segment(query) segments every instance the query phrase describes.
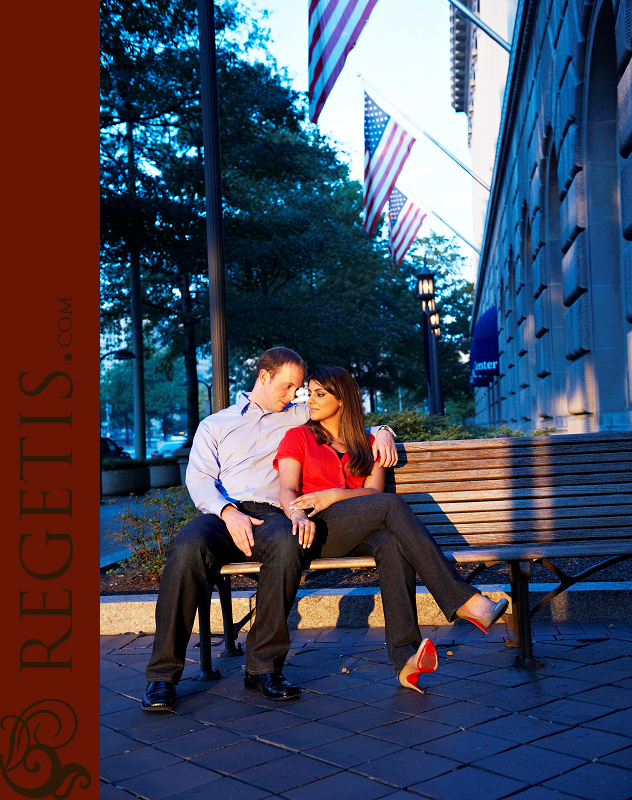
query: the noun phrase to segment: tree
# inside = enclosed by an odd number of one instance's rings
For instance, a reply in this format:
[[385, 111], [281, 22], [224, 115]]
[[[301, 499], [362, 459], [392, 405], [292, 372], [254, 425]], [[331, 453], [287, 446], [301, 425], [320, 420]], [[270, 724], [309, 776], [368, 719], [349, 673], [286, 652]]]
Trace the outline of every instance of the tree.
[[[188, 390], [189, 438], [197, 425], [197, 393], [196, 352], [208, 339], [208, 321], [202, 145], [195, 4], [190, 0], [127, 0], [106, 0], [102, 7], [102, 239], [104, 259], [103, 323], [106, 328], [128, 314], [127, 264], [137, 258], [143, 273], [143, 312], [154, 334], [184, 358]], [[284, 188], [315, 180], [317, 173], [334, 174], [339, 166], [334, 153], [301, 128], [302, 111], [297, 97], [267, 65], [250, 62], [241, 56], [263, 40], [258, 26], [247, 20], [239, 4], [226, 0], [216, 14], [219, 92], [221, 97], [223, 189], [227, 219], [243, 213], [253, 201], [261, 201], [264, 182], [275, 191], [263, 199], [265, 207], [282, 197]], [[251, 243], [260, 233], [255, 229], [246, 237]], [[132, 141], [134, 160], [129, 159]]]
[[[159, 419], [164, 440], [168, 438], [175, 428], [174, 415], [185, 414], [186, 392], [184, 377], [184, 367], [181, 359], [174, 359], [168, 351], [154, 353], [150, 355], [146, 362], [145, 384], [146, 394], [146, 414], [148, 419]], [[101, 382], [101, 404], [102, 410], [107, 402], [111, 405], [111, 420], [114, 425], [125, 429], [127, 434], [129, 420], [132, 410], [132, 394], [133, 390], [132, 371], [128, 363], [114, 365], [103, 371]]]
[[101, 368], [101, 391], [100, 396], [101, 420], [107, 419], [106, 410], [107, 405], [111, 406], [109, 414], [112, 425], [125, 431], [125, 443], [129, 445], [130, 437], [130, 418], [133, 413], [132, 390], [132, 370], [129, 362], [116, 363], [108, 368]]
[[[255, 59], [266, 43], [261, 26], [235, 0], [227, 0], [217, 7], [216, 25], [227, 303], [227, 329], [230, 363], [242, 365], [270, 346], [282, 344], [299, 351], [310, 365], [333, 362], [349, 368], [366, 391], [387, 393], [399, 384], [408, 388], [411, 397], [425, 394], [419, 311], [412, 293], [411, 264], [398, 266], [388, 259], [384, 239], [367, 237], [361, 226], [361, 186], [349, 180], [348, 170], [334, 150], [306, 120], [306, 100], [290, 88], [271, 62]], [[148, 341], [160, 343], [174, 361], [182, 357], [186, 377], [188, 430], [191, 439], [198, 423], [197, 356], [208, 351], [208, 289], [196, 16], [194, 0], [104, 0], [102, 7], [102, 175], [103, 325], [107, 330], [129, 315], [129, 259], [138, 258]], [[449, 346], [444, 359], [458, 360], [457, 348]], [[436, 254], [449, 262], [447, 243]], [[129, 159], [130, 136], [134, 143], [134, 164]], [[457, 311], [461, 300], [449, 300]]]

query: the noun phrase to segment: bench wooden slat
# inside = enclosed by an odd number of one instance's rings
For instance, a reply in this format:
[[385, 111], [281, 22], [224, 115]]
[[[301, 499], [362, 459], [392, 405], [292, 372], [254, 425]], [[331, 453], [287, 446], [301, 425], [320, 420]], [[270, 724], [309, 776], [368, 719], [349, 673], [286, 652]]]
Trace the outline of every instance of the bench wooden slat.
[[[323, 569], [346, 568], [356, 569], [365, 568], [375, 568], [375, 560], [370, 557], [343, 557], [345, 558], [315, 559], [309, 564], [309, 569]], [[261, 562], [241, 562], [226, 565], [221, 568], [220, 574], [248, 574], [260, 572]]]
[[[557, 509], [619, 507], [624, 508], [632, 503], [632, 491], [631, 493], [606, 495], [586, 493], [583, 497], [575, 495], [550, 497], [512, 498], [503, 500], [495, 499], [480, 499], [473, 501], [464, 501], [457, 499], [447, 498], [440, 501], [436, 497], [428, 496], [425, 502], [409, 503], [417, 514], [426, 513], [432, 514], [440, 511], [448, 515], [460, 512], [467, 512], [490, 513], [494, 511], [514, 510]], [[622, 513], [630, 513], [629, 507], [627, 511]]]
[[419, 519], [433, 532], [440, 526], [450, 525], [460, 531], [467, 525], [473, 525], [480, 530], [494, 530], [488, 524], [497, 523], [506, 529], [513, 527], [518, 530], [522, 527], [521, 523], [525, 524], [525, 529], [529, 529], [529, 522], [536, 519], [549, 523], [548, 527], [552, 528], [561, 527], [576, 527], [581, 520], [591, 520], [591, 527], [595, 526], [604, 528], [608, 530], [614, 527], [629, 526], [631, 513], [623, 513], [615, 518], [619, 522], [599, 523], [602, 518], [597, 509], [593, 515], [587, 514], [588, 509], [576, 509], [574, 513], [564, 513], [546, 512], [534, 513], [522, 512], [518, 514], [510, 512], [496, 512], [487, 514], [462, 512], [457, 514], [442, 515], [418, 515]]
[[[558, 557], [570, 558], [575, 557], [597, 557], [624, 554], [632, 555], [632, 542], [622, 542], [614, 541], [610, 543], [605, 543], [597, 549], [588, 545], [563, 545], [545, 544], [529, 548], [508, 546], [491, 549], [446, 550], [445, 554], [448, 559], [457, 563], [470, 563], [518, 559], [527, 560]], [[336, 559], [315, 559], [310, 562], [308, 569], [319, 570], [340, 568], [355, 569], [375, 568], [375, 559], [368, 557], [347, 557]], [[254, 574], [260, 572], [261, 562], [238, 562], [223, 566], [220, 571], [222, 575], [245, 574]]]
[[430, 533], [434, 536], [442, 534], [452, 534], [456, 531], [464, 536], [469, 533], [486, 534], [500, 533], [511, 531], [568, 530], [585, 530], [598, 528], [606, 531], [614, 529], [629, 530], [630, 522], [629, 516], [623, 515], [619, 517], [588, 517], [541, 519], [536, 518], [528, 520], [517, 519], [506, 522], [487, 522], [480, 520], [474, 523], [444, 524], [427, 524]]
[[491, 466], [482, 467], [475, 470], [433, 470], [426, 473], [395, 473], [391, 481], [395, 483], [398, 491], [406, 491], [405, 484], [412, 484], [416, 487], [420, 482], [445, 483], [452, 481], [463, 481], [487, 479], [508, 480], [514, 478], [523, 479], [573, 475], [588, 476], [612, 472], [631, 473], [631, 464], [616, 463], [603, 464], [593, 463], [586, 464], [552, 465], [535, 465], [528, 472], [520, 471], [510, 468], [497, 469]]
[[459, 471], [476, 472], [480, 468], [492, 468], [497, 471], [510, 470], [515, 473], [529, 474], [536, 468], [547, 466], [554, 466], [558, 469], [568, 466], [611, 464], [616, 467], [632, 464], [632, 452], [620, 453], [599, 453], [552, 456], [536, 454], [532, 456], [511, 458], [493, 458], [489, 457], [475, 460], [469, 459], [445, 459], [413, 461], [409, 460], [393, 468], [394, 474], [411, 473], [418, 475], [425, 472], [448, 471]]
[[458, 454], [458, 458], [440, 458], [426, 459], [410, 458], [400, 459], [395, 467], [389, 468], [397, 474], [403, 472], [422, 473], [431, 471], [462, 470], [474, 471], [478, 468], [489, 466], [500, 469], [509, 468], [520, 470], [526, 470], [538, 465], [566, 465], [584, 463], [605, 464], [610, 463], [614, 465], [623, 464], [628, 464], [632, 462], [632, 450], [627, 450], [623, 452], [603, 452], [576, 454], [565, 454], [558, 456], [554, 454], [522, 453], [511, 457], [504, 453], [501, 457], [490, 454], [480, 458], [464, 458], [462, 454]]
[[[568, 489], [569, 493], [588, 484], [585, 474], [573, 475], [563, 474], [558, 476], [516, 478], [458, 481], [439, 481], [431, 482], [417, 481], [409, 486], [402, 484], [397, 484], [397, 493], [404, 495], [408, 502], [415, 493], [424, 494], [430, 493], [434, 496], [444, 488], [446, 493], [458, 492], [471, 493], [479, 492], [487, 494], [496, 490], [501, 496], [517, 496], [522, 492], [541, 492], [547, 489], [551, 494]], [[614, 484], [631, 484], [628, 469], [613, 473], [612, 471], [593, 476], [592, 481], [599, 477], [599, 484], [588, 482], [589, 486], [599, 487], [602, 481], [606, 482], [605, 486], [611, 487], [613, 491], [619, 491], [621, 487]], [[396, 486], [394, 482], [388, 483], [388, 476], [385, 492], [396, 493]]]
[[624, 449], [632, 440], [632, 431], [618, 431], [586, 434], [567, 434], [555, 436], [522, 437], [495, 439], [461, 440], [441, 440], [426, 442], [400, 443], [396, 447], [407, 453], [433, 453], [439, 451], [453, 452], [461, 450], [469, 453], [492, 449], [496, 451], [528, 450], [537, 449], [572, 447], [578, 445], [599, 450], [623, 445]]
[[529, 448], [506, 447], [500, 450], [497, 445], [485, 446], [474, 448], [439, 448], [418, 450], [410, 448], [409, 444], [400, 445], [399, 453], [402, 463], [418, 463], [442, 461], [448, 461], [458, 459], [479, 461], [488, 458], [496, 460], [522, 458], [528, 457], [533, 458], [551, 456], [557, 458], [567, 458], [587, 454], [612, 454], [619, 453], [624, 454], [632, 452], [632, 438], [628, 441], [609, 442], [605, 447], [603, 442], [594, 442], [583, 444], [566, 444], [558, 439], [539, 447], [533, 443]]
[[445, 552], [446, 557], [458, 563], [469, 563], [514, 560], [526, 560], [585, 557], [604, 557], [622, 555], [632, 555], [632, 541], [611, 540], [591, 546], [585, 543], [557, 545], [553, 544], [509, 546], [504, 547], [479, 549], [472, 548], [460, 551]]
[[[591, 547], [598, 547], [600, 542], [604, 541], [604, 530], [599, 528], [591, 529], [583, 528], [579, 530], [571, 529], [562, 532], [558, 529], [518, 531], [512, 529], [503, 533], [496, 533], [492, 536], [482, 533], [456, 533], [436, 534], [434, 537], [440, 547], [444, 550], [466, 545], [492, 547], [534, 542], [539, 543], [565, 544], [584, 541], [591, 542]], [[623, 541], [632, 540], [632, 527], [606, 530], [612, 532], [612, 538]]]
[[461, 510], [456, 510], [448, 504], [444, 504], [441, 508], [435, 505], [412, 508], [416, 515], [425, 525], [437, 525], [446, 524], [459, 525], [465, 523], [478, 524], [482, 529], [489, 522], [513, 522], [528, 521], [535, 518], [555, 521], [570, 520], [574, 523], [580, 518], [591, 519], [601, 518], [606, 513], [610, 517], [619, 519], [619, 525], [622, 519], [630, 520], [632, 516], [632, 506], [628, 504], [619, 504], [613, 507], [608, 504], [586, 506], [588, 505], [575, 504], [574, 506], [552, 503], [519, 508], [486, 508], [479, 504], [472, 506], [465, 504], [459, 504]]
[[[473, 502], [508, 498], [512, 500], [532, 499], [559, 498], [588, 495], [597, 497], [603, 495], [613, 495], [628, 487], [615, 483], [608, 483], [603, 485], [593, 484], [586, 484], [582, 481], [572, 486], [566, 486], [516, 487], [509, 490], [501, 488], [469, 489], [468, 484], [463, 484], [461, 489], [457, 490], [441, 491], [440, 487], [434, 487], [430, 492], [406, 493], [405, 498], [406, 502], [412, 506], [433, 501], [439, 503], [444, 501], [465, 502]], [[621, 483], [629, 483], [628, 478], [623, 478]]]

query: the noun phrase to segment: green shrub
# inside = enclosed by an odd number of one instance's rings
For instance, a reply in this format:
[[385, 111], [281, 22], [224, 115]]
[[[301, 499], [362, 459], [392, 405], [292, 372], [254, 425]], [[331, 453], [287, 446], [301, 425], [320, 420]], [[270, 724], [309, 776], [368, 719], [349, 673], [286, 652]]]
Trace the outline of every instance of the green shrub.
[[191, 500], [186, 487], [178, 486], [145, 496], [140, 502], [140, 506], [123, 507], [122, 511], [110, 525], [106, 537], [114, 540], [131, 549], [132, 553], [127, 562], [134, 568], [135, 574], [152, 579], [159, 579], [165, 564], [169, 546], [182, 527], [190, 520], [200, 515]]
[[145, 467], [149, 466], [149, 461], [145, 459], [145, 460], [126, 458], [107, 458], [102, 460], [101, 465], [101, 469], [104, 471], [127, 469], [135, 469], [141, 467]]
[[149, 466], [159, 466], [178, 465], [178, 458], [173, 456], [156, 456], [147, 461]]
[[406, 410], [394, 413], [373, 413], [366, 415], [365, 420], [367, 427], [387, 424], [396, 431], [396, 441], [401, 442], [412, 442], [488, 438], [546, 435], [555, 434], [555, 428], [534, 428], [528, 433], [512, 429], [508, 426], [501, 426], [493, 428], [486, 428], [476, 425], [465, 426], [457, 420], [439, 415], [432, 416], [413, 410]]
[[534, 436], [549, 435], [554, 434], [556, 430], [555, 427], [533, 428], [527, 433], [520, 430], [514, 430], [506, 425], [485, 429], [481, 429], [486, 434], [479, 438], [497, 438], [500, 436], [517, 437]]
[[373, 413], [366, 416], [365, 421], [366, 427], [387, 424], [395, 430], [397, 441], [402, 442], [415, 442], [454, 439], [469, 439], [474, 438], [465, 426], [453, 419], [439, 415], [432, 416], [412, 410], [406, 410], [388, 414], [382, 413]]

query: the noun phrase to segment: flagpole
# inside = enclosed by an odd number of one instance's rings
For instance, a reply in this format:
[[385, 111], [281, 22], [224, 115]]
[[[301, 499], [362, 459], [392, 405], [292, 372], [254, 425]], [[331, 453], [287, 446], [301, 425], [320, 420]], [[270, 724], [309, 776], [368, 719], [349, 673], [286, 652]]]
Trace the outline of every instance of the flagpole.
[[510, 54], [511, 50], [511, 45], [479, 18], [466, 6], [458, 0], [447, 0], [455, 9], [459, 13], [472, 23], [474, 26], [479, 28]]
[[399, 187], [400, 191], [420, 206], [426, 209], [431, 214], [439, 220], [451, 230], [452, 230], [455, 235], [463, 241], [473, 250], [479, 255], [481, 254], [481, 250], [477, 248], [468, 240], [448, 223], [427, 205], [421, 201], [413, 194], [404, 188]]
[[408, 116], [405, 112], [378, 90], [359, 73], [358, 74], [364, 85], [368, 87], [382, 98], [418, 130], [438, 147], [463, 169], [487, 191], [491, 191], [491, 187], [481, 178], [435, 139], [417, 123]]

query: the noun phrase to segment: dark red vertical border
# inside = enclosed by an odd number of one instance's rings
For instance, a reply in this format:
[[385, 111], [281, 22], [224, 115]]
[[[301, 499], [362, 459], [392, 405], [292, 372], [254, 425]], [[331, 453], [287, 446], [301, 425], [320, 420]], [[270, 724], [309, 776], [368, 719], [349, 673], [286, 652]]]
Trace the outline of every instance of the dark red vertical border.
[[98, 685], [99, 427], [98, 156], [98, 82], [99, 6], [95, 0], [69, 0], [63, 3], [34, 0], [3, 5], [2, 81], [3, 85], [2, 166], [3, 203], [2, 272], [5, 290], [3, 390], [4, 453], [1, 606], [3, 667], [0, 737], [0, 796], [95, 798], [99, 796], [98, 741]]

